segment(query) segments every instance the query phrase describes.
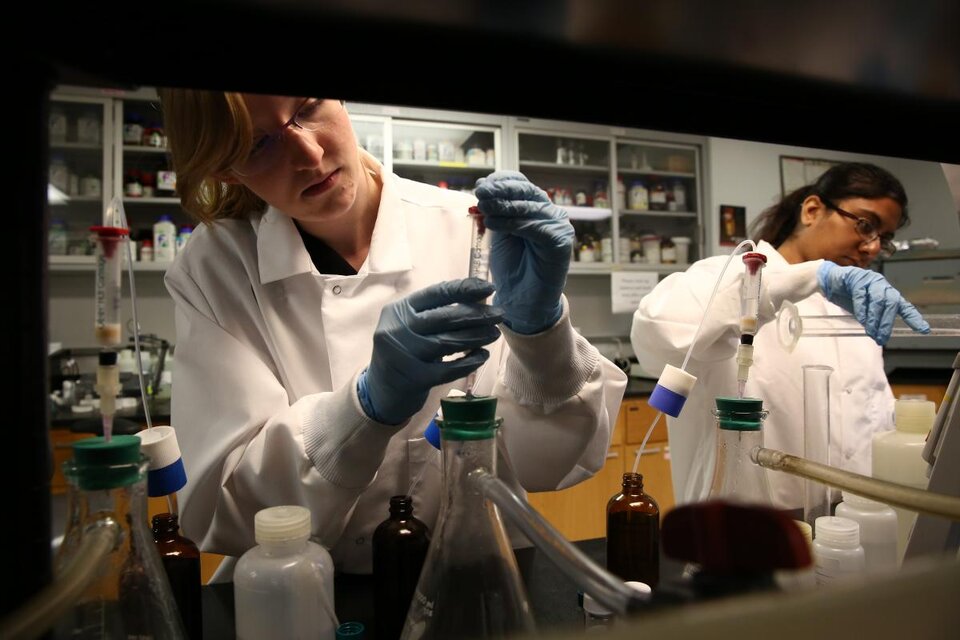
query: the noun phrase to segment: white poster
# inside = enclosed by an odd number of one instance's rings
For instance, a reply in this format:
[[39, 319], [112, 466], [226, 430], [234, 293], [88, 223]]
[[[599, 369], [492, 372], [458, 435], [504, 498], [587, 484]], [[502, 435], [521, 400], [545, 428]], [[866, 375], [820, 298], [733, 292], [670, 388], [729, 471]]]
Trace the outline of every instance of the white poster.
[[659, 274], [655, 272], [616, 271], [611, 274], [611, 291], [612, 313], [633, 313], [637, 308], [641, 298], [651, 291], [658, 284]]

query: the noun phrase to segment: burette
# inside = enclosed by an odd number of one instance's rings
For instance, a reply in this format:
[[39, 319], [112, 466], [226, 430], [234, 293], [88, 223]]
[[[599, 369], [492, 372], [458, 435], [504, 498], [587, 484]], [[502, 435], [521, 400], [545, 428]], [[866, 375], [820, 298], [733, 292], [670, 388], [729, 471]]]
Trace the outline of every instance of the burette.
[[[487, 280], [489, 271], [489, 239], [486, 233], [483, 215], [477, 206], [473, 206], [468, 209], [468, 214], [471, 219], [471, 241], [469, 261], [469, 277]], [[466, 377], [465, 391], [468, 396], [472, 396], [479, 370], [473, 370]]]
[[[741, 337], [737, 358], [738, 366], [738, 386], [742, 378], [744, 386], [747, 372], [752, 361], [752, 338], [758, 327], [760, 284], [760, 272], [766, 261], [766, 257], [757, 252], [755, 243], [748, 239], [740, 243], [729, 256], [721, 270], [680, 368], [666, 364], [647, 402], [658, 412], [648, 429], [637, 452], [632, 471], [636, 474], [647, 442], [657, 424], [664, 413], [673, 417], [678, 416], [697, 379], [685, 371], [692, 353], [728, 266], [741, 249], [750, 248], [743, 256], [745, 267], [744, 278], [741, 287], [741, 308], [740, 327]], [[739, 385], [742, 396], [743, 385]]]

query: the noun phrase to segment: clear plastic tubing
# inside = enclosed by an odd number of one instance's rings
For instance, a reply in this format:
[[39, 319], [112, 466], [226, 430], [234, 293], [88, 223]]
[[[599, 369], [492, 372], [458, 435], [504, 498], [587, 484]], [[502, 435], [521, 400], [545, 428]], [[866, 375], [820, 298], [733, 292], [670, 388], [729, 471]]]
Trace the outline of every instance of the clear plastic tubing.
[[[804, 365], [803, 370], [803, 443], [804, 459], [826, 465], [830, 465], [830, 401], [829, 382], [833, 369], [824, 365]], [[803, 479], [803, 520], [814, 528], [817, 517], [830, 516], [831, 492], [828, 486], [810, 479]]]

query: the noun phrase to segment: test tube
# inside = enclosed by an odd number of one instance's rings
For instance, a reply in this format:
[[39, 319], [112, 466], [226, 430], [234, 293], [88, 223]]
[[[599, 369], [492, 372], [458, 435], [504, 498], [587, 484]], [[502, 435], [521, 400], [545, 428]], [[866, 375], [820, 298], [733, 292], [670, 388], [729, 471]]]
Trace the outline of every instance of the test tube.
[[[787, 351], [792, 351], [801, 337], [814, 338], [835, 337], [839, 338], [866, 337], [865, 329], [852, 315], [801, 315], [797, 306], [789, 302], [784, 302], [779, 310], [777, 320], [778, 335], [780, 343]], [[896, 318], [891, 337], [960, 337], [960, 314], [924, 314], [924, 318], [930, 326], [930, 332], [926, 334], [917, 333], [899, 318]]]
[[[473, 223], [471, 238], [471, 246], [469, 260], [469, 277], [487, 280], [489, 271], [489, 237], [486, 233], [483, 216], [478, 207], [473, 206], [467, 209]], [[473, 396], [473, 389], [477, 376], [477, 371], [475, 370], [467, 374], [465, 390], [468, 396]]]
[[123, 242], [128, 230], [123, 228], [98, 226], [90, 228], [94, 235], [96, 250], [95, 254], [96, 266], [95, 303], [95, 339], [99, 346], [109, 348], [121, 346], [121, 328], [120, 315]]
[[758, 328], [759, 303], [761, 284], [761, 272], [766, 263], [767, 259], [763, 254], [756, 252], [748, 252], [743, 255], [742, 259], [745, 267], [741, 289], [741, 303], [740, 326], [741, 334], [755, 335]]

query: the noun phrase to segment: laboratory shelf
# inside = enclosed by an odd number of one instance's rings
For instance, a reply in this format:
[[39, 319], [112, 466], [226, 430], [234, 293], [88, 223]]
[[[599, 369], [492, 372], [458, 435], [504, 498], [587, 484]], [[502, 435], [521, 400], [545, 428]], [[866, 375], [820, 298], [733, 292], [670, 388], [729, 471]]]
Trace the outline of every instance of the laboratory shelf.
[[612, 209], [600, 207], [589, 207], [565, 205], [561, 207], [567, 211], [568, 215], [571, 220], [578, 220], [587, 221], [608, 219], [612, 217]]
[[104, 200], [102, 196], [91, 196], [69, 195], [64, 197], [64, 202], [55, 204], [78, 203], [100, 203]]
[[[49, 256], [49, 270], [52, 272], [94, 272], [96, 267], [95, 261], [95, 257], [86, 255], [78, 256], [66, 255], [68, 256]], [[134, 272], [153, 272], [164, 273], [170, 266], [172, 262], [134, 262]], [[122, 271], [127, 274], [127, 268], [125, 264]]]
[[175, 197], [124, 197], [122, 201], [126, 204], [128, 203], [139, 204], [167, 204], [180, 205], [180, 199]]
[[522, 169], [527, 168], [532, 169], [556, 171], [562, 171], [590, 173], [594, 174], [599, 173], [607, 175], [610, 169], [608, 165], [594, 165], [562, 164], [549, 162], [535, 161], [525, 161], [521, 160], [518, 165]]
[[658, 176], [663, 177], [686, 178], [696, 178], [697, 174], [690, 172], [680, 172], [657, 170], [650, 169], [618, 168], [618, 173], [625, 175]]
[[671, 264], [661, 263], [657, 264], [635, 263], [589, 263], [574, 262], [570, 263], [569, 275], [608, 275], [613, 272], [619, 271], [630, 272], [655, 272], [661, 274], [667, 274], [680, 271], [684, 271], [690, 266], [686, 264]]
[[682, 211], [669, 211], [647, 210], [623, 209], [618, 213], [625, 215], [636, 216], [678, 218], [696, 218], [698, 214], [696, 212]]
[[394, 168], [407, 167], [422, 169], [434, 169], [440, 171], [458, 170], [466, 172], [493, 172], [496, 168], [491, 165], [471, 165], [466, 163], [456, 162], [425, 161], [405, 160], [398, 160], [394, 159], [393, 164]]
[[137, 145], [124, 145], [123, 148], [124, 153], [162, 154], [170, 153], [168, 148]]
[[102, 151], [104, 147], [100, 144], [69, 142], [50, 143], [50, 149], [53, 150], [78, 151]]

